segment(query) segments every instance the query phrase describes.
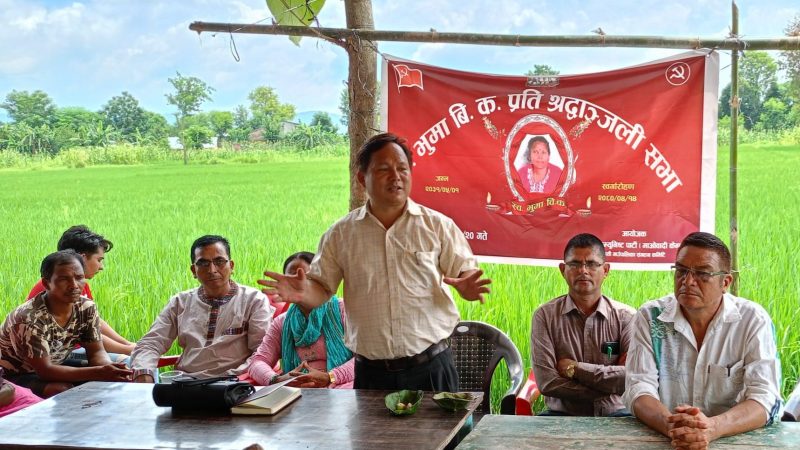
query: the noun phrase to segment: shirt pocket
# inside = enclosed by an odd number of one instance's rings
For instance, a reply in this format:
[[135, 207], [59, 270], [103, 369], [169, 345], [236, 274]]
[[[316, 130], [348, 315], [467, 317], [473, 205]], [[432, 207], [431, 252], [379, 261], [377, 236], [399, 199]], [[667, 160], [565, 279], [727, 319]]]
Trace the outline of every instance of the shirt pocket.
[[723, 365], [709, 364], [708, 383], [707, 397], [712, 411], [719, 408], [726, 410], [735, 405], [738, 397], [744, 388], [744, 360], [728, 365]]
[[408, 282], [407, 285], [412, 295], [419, 296], [430, 296], [433, 286], [439, 285], [438, 257], [439, 253], [435, 251], [407, 251], [404, 258], [407, 265]]

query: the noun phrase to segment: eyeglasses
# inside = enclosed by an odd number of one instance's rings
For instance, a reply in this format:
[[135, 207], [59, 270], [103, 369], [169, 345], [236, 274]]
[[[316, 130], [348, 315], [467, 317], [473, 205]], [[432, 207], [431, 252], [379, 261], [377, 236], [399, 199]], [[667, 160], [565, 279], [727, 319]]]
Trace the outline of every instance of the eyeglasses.
[[194, 265], [199, 268], [209, 268], [212, 263], [218, 268], [224, 267], [230, 260], [220, 257], [210, 260], [204, 259], [200, 259], [194, 262]]
[[591, 271], [601, 268], [604, 264], [603, 262], [589, 261], [584, 262], [574, 261], [565, 262], [565, 264], [569, 269], [574, 270], [579, 270], [585, 267]]
[[694, 279], [703, 282], [708, 282], [712, 277], [721, 275], [725, 275], [729, 273], [725, 271], [718, 271], [714, 272], [702, 271], [680, 265], [672, 265], [671, 269], [677, 279], [681, 280], [685, 279], [688, 274], [691, 273]]

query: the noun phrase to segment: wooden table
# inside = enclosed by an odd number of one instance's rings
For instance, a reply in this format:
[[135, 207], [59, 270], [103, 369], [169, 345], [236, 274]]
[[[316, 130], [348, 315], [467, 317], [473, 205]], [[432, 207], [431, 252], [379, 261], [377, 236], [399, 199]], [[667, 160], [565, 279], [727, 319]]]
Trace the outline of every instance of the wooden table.
[[[485, 415], [470, 434], [458, 445], [457, 450], [526, 449], [671, 449], [668, 438], [653, 431], [634, 418], [554, 417]], [[741, 435], [718, 439], [711, 444], [711, 449], [733, 449], [742, 450], [771, 448], [790, 449], [800, 449], [800, 423], [792, 422], [781, 422], [780, 424], [755, 430]]]
[[258, 416], [191, 414], [173, 414], [170, 408], [157, 407], [152, 401], [152, 384], [89, 382], [0, 420], [0, 448], [54, 448], [158, 449], [167, 448], [193, 449], [206, 448], [242, 449], [256, 443], [265, 448], [295, 449], [377, 449], [402, 448], [406, 449], [443, 448], [458, 431], [481, 401], [483, 396], [478, 395], [467, 410], [454, 413], [443, 410], [435, 404], [428, 392], [416, 414], [408, 416], [393, 416], [384, 405], [385, 391], [310, 389], [303, 389], [301, 397], [274, 416]]

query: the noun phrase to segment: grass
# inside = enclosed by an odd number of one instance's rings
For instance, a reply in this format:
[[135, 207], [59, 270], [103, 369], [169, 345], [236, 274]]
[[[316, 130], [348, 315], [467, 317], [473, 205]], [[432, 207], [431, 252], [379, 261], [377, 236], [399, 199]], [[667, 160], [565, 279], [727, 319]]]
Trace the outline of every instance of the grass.
[[[37, 277], [41, 257], [52, 251], [63, 229], [82, 222], [114, 241], [115, 247], [107, 256], [106, 270], [90, 282], [103, 317], [125, 336], [134, 339], [142, 335], [171, 295], [197, 285], [189, 270], [189, 246], [201, 234], [222, 234], [231, 239], [236, 281], [253, 286], [265, 268], [278, 269], [286, 255], [302, 249], [314, 251], [320, 235], [338, 218], [346, 213], [348, 198], [347, 158], [245, 159], [184, 166], [176, 162], [131, 166], [91, 166], [76, 170], [45, 167], [0, 170], [0, 181], [5, 188], [0, 194], [0, 240], [6, 253], [0, 271], [0, 314], [6, 314], [22, 301]], [[743, 145], [739, 153], [739, 224], [741, 279], [740, 295], [764, 304], [775, 322], [783, 368], [783, 393], [788, 395], [800, 371], [800, 334], [793, 322], [800, 307], [800, 276], [797, 259], [800, 254], [800, 216], [795, 212], [800, 201], [800, 148], [795, 146]], [[456, 300], [464, 319], [486, 321], [504, 330], [519, 348], [526, 366], [530, 366], [529, 332], [531, 315], [538, 305], [565, 292], [565, 284], [555, 268], [483, 264], [483, 268], [494, 281], [491, 299], [484, 305]], [[616, 272], [612, 272], [603, 289], [609, 296], [634, 306], [672, 291], [671, 275], [663, 272]], [[727, 153], [721, 150], [718, 182], [717, 233], [728, 241]], [[494, 405], [507, 387], [507, 380], [499, 380], [493, 388]]]

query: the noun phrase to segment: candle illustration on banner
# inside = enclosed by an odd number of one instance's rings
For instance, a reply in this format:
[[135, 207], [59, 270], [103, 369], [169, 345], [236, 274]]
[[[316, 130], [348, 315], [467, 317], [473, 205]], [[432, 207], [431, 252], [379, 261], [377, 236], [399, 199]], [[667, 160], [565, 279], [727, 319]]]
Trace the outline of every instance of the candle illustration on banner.
[[586, 208], [584, 209], [578, 209], [577, 212], [580, 216], [587, 217], [591, 215], [591, 197], [587, 197], [586, 204]]
[[486, 202], [486, 209], [490, 211], [498, 211], [500, 208], [500, 206], [491, 203], [492, 198], [490, 193], [487, 193]]

